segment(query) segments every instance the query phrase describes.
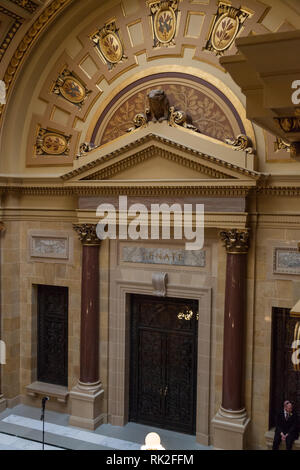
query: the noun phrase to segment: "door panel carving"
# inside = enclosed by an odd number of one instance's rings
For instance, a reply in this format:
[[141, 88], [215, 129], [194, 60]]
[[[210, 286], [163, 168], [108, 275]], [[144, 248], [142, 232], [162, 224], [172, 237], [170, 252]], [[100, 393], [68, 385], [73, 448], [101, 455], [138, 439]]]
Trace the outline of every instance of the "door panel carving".
[[68, 347], [68, 289], [64, 287], [38, 285], [38, 365], [37, 378], [39, 381], [59, 385], [67, 386], [67, 380], [68, 370], [67, 365], [68, 357], [67, 353]]
[[[158, 298], [149, 296], [132, 295], [131, 341], [130, 409], [130, 420], [187, 433], [195, 434], [196, 394], [197, 338], [197, 318], [198, 306], [196, 301], [181, 299]], [[190, 320], [178, 319], [178, 312], [193, 310], [194, 314]]]

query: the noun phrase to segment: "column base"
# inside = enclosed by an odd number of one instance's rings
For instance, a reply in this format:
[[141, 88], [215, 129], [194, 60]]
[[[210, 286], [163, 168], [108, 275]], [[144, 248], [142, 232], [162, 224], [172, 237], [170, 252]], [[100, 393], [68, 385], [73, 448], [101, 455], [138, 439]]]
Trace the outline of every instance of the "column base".
[[246, 432], [250, 420], [248, 417], [245, 409], [234, 411], [226, 410], [221, 407], [220, 408], [216, 415], [212, 420], [213, 430], [213, 443], [215, 449], [230, 450], [242, 450], [245, 448]]
[[79, 427], [91, 430], [95, 430], [98, 426], [104, 422], [104, 416], [102, 410], [102, 404], [104, 391], [101, 382], [98, 382], [94, 384], [85, 384], [80, 382], [72, 389], [69, 396], [71, 404], [71, 415], [69, 421], [70, 425]]
[[3, 397], [4, 396], [0, 394], [0, 412], [3, 412], [7, 407], [6, 399]]

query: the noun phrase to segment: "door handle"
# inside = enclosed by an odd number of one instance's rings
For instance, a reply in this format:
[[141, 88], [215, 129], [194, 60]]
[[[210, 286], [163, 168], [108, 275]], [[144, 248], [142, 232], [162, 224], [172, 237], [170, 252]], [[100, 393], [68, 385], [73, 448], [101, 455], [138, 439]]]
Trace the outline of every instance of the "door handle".
[[164, 392], [164, 396], [166, 396], [168, 392], [168, 386], [166, 386]]

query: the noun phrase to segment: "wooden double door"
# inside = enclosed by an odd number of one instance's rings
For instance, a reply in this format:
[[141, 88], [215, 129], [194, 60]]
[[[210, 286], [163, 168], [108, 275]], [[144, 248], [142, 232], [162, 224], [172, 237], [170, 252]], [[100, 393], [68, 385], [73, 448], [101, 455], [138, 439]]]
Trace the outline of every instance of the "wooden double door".
[[68, 382], [68, 288], [56, 286], [38, 285], [38, 293], [37, 340], [37, 380], [39, 381], [58, 385], [67, 386]]
[[272, 312], [272, 337], [271, 360], [270, 402], [269, 421], [269, 428], [275, 427], [276, 423], [276, 416], [283, 407], [283, 402], [286, 400], [292, 401], [294, 408], [294, 413], [296, 413], [298, 418], [298, 428], [300, 432], [300, 372], [293, 369], [292, 354], [293, 352], [292, 345], [294, 338], [294, 329], [298, 319], [290, 317], [290, 308], [279, 308], [273, 307]]
[[180, 432], [195, 434], [196, 414], [196, 393], [198, 302], [193, 300], [151, 297], [152, 296], [133, 295], [131, 299], [131, 353], [130, 376], [130, 401], [129, 420], [136, 422], [161, 427]]

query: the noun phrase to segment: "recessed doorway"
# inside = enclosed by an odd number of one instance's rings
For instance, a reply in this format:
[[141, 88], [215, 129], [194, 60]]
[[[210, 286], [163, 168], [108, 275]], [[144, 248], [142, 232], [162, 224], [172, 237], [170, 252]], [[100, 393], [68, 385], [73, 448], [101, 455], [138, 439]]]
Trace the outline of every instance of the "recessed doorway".
[[131, 333], [130, 376], [130, 393], [129, 420], [140, 423], [195, 435], [196, 428], [197, 350], [198, 310], [198, 302], [194, 300], [171, 298], [160, 298], [151, 296], [132, 294], [131, 299]]
[[37, 381], [44, 382], [64, 386], [68, 386], [68, 288], [56, 286], [38, 285], [37, 296], [38, 315], [37, 316]]

